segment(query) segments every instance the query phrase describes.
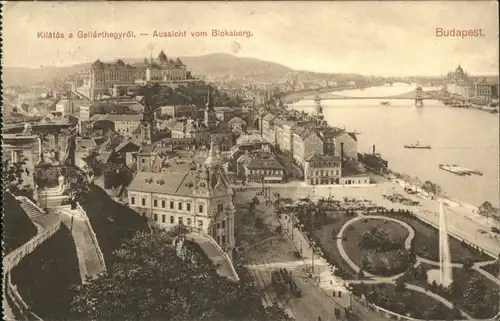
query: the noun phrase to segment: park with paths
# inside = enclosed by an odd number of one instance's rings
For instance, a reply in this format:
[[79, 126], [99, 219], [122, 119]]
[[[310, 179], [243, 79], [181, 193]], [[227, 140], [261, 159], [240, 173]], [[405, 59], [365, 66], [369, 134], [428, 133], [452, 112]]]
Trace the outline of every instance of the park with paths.
[[345, 280], [353, 294], [373, 304], [406, 317], [425, 320], [434, 319], [480, 319], [491, 318], [498, 314], [499, 291], [500, 281], [493, 269], [498, 266], [498, 261], [478, 248], [454, 237], [449, 236], [453, 281], [450, 286], [445, 287], [428, 278], [428, 272], [439, 268], [439, 229], [420, 220], [407, 210], [392, 210], [381, 207], [369, 201], [344, 198], [339, 201], [331, 197], [313, 201], [306, 198], [299, 201], [283, 198], [274, 202], [279, 214], [288, 216], [301, 231], [311, 240], [316, 253], [324, 257], [331, 265], [336, 267], [335, 274]]

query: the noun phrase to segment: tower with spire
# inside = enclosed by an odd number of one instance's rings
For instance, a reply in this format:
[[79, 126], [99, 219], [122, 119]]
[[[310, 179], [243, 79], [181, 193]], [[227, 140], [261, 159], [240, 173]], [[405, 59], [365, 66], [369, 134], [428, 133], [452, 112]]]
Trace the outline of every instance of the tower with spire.
[[217, 121], [216, 114], [216, 113], [213, 107], [212, 96], [212, 89], [210, 86], [209, 89], [204, 114], [204, 122], [207, 128], [210, 129], [214, 129], [216, 126]]
[[204, 165], [209, 169], [213, 169], [219, 165], [220, 165], [219, 159], [215, 149], [215, 146], [213, 140], [211, 140], [210, 147], [210, 151], [209, 149], [208, 155], [205, 161], [204, 160]]
[[141, 139], [142, 143], [147, 144], [152, 144], [152, 133], [154, 122], [154, 111], [152, 105], [152, 100], [154, 88], [150, 86], [150, 87], [146, 88], [146, 92], [144, 98], [144, 109], [142, 113], [141, 128]]

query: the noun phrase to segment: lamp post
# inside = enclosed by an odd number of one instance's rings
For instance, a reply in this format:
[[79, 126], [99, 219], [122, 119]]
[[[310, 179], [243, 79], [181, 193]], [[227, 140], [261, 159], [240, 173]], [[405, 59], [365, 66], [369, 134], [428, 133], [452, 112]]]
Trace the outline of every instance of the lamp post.
[[[315, 216], [314, 217], [315, 212], [313, 211], [311, 211], [310, 218], [310, 232], [312, 240], [311, 244], [310, 244], [312, 251], [312, 256], [311, 260], [312, 268], [312, 273], [314, 273], [314, 263], [315, 249], [313, 244], [312, 243], [313, 241], [314, 243], [314, 230], [315, 230], [314, 226], [314, 222]], [[313, 192], [314, 194], [314, 189]]]
[[47, 209], [48, 203], [48, 188], [49, 187], [45, 186], [45, 209]]

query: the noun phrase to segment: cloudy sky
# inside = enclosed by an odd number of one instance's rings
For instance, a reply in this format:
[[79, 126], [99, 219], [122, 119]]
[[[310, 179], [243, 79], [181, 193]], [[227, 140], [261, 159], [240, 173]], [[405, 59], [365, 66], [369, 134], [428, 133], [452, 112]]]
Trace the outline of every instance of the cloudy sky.
[[[154, 47], [155, 57], [161, 48], [170, 56], [193, 56], [219, 52], [232, 54], [235, 41], [241, 46], [237, 56], [257, 58], [277, 62], [295, 69], [330, 72], [351, 72], [379, 75], [441, 75], [460, 64], [472, 74], [496, 74], [498, 70], [498, 6], [496, 2], [469, 2], [439, 1], [397, 2], [248, 2], [244, 3], [186, 2], [169, 3], [153, 2], [72, 2], [58, 3], [50, 2], [7, 3], [4, 7], [3, 39], [4, 65], [11, 66], [69, 65], [99, 59], [136, 58], [149, 56], [150, 47]], [[101, 31], [116, 32], [133, 30], [137, 37], [130, 39], [77, 39], [77, 31]], [[464, 38], [436, 37], [436, 28], [453, 29], [481, 29], [484, 36]], [[211, 29], [247, 30], [252, 32], [253, 37], [211, 37]], [[152, 38], [153, 31], [187, 31], [187, 38]], [[37, 32], [64, 32], [67, 38], [58, 40], [37, 38]], [[189, 32], [206, 31], [210, 37], [191, 37]], [[75, 38], [67, 39], [70, 32], [75, 33]]]

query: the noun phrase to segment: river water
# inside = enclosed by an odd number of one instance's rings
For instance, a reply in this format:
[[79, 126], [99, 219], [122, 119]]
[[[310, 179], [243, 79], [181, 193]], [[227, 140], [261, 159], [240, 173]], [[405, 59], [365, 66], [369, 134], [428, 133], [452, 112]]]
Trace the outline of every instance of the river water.
[[[362, 153], [372, 152], [372, 146], [376, 144], [376, 149], [389, 163], [389, 167], [397, 172], [419, 177], [421, 181], [430, 180], [440, 185], [449, 198], [477, 206], [488, 199], [494, 206], [499, 206], [499, 122], [498, 115], [474, 109], [453, 108], [436, 101], [425, 100], [422, 108], [414, 107], [414, 100], [389, 100], [392, 106], [380, 106], [380, 100], [364, 99], [348, 99], [344, 100], [322, 100], [324, 117], [330, 125], [358, 132], [358, 150]], [[414, 90], [416, 86], [405, 84], [397, 85], [392, 86], [376, 87], [359, 90], [340, 91], [333, 94], [351, 97], [382, 97], [396, 95]], [[480, 170], [484, 175], [459, 176], [439, 169], [438, 164], [457, 164], [468, 168]], [[305, 99], [289, 105], [292, 108], [310, 113], [314, 111], [314, 100]], [[418, 142], [431, 145], [433, 149], [405, 149], [404, 145]]]

